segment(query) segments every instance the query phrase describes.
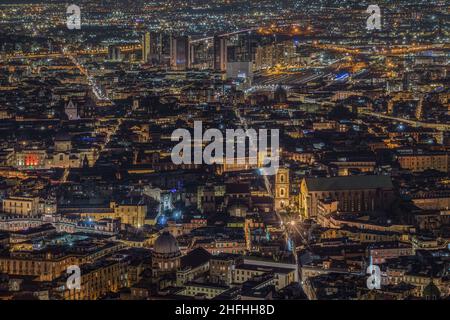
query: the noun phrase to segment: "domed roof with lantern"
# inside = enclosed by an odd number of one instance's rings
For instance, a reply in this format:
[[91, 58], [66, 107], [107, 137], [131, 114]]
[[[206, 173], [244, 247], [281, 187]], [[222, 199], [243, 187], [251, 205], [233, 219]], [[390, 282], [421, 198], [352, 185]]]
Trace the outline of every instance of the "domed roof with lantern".
[[178, 244], [178, 243], [174, 236], [169, 233], [170, 232], [165, 231], [157, 238], [154, 244], [153, 251], [154, 255], [156, 255], [160, 257], [167, 257], [167, 258], [180, 256], [181, 254]]

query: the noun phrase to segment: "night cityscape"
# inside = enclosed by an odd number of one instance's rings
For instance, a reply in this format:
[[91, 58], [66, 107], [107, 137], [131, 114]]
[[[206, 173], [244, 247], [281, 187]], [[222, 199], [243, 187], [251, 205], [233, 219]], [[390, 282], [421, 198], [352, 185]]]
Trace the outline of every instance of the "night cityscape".
[[[190, 315], [189, 301], [278, 300], [450, 300], [450, 5], [449, 0], [151, 0], [8, 0], [0, 2], [0, 300], [172, 300], [185, 302], [179, 314]], [[263, 303], [257, 312], [271, 314]], [[235, 309], [236, 314], [251, 314]]]

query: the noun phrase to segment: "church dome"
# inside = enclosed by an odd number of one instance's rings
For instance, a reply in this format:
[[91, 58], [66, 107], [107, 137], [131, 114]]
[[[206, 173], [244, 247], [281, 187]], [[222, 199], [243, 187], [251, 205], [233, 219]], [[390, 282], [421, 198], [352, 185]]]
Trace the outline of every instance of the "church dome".
[[165, 231], [157, 238], [154, 244], [154, 253], [158, 255], [162, 255], [170, 257], [171, 256], [178, 256], [181, 254], [180, 251], [177, 241], [174, 236], [172, 236], [169, 232]]

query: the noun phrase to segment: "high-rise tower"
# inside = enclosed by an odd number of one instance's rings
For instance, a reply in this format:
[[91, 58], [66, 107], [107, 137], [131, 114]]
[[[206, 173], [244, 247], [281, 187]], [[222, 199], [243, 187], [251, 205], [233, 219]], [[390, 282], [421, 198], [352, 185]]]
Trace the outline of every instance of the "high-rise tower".
[[177, 70], [184, 70], [190, 67], [190, 62], [189, 37], [187, 36], [181, 36], [179, 37], [172, 37], [170, 43], [170, 65], [172, 69]]
[[215, 36], [214, 39], [214, 69], [217, 71], [226, 71], [227, 61], [227, 39], [224, 37]]
[[147, 63], [149, 61], [150, 55], [150, 50], [151, 46], [150, 42], [151, 38], [150, 36], [150, 32], [146, 32], [142, 37], [142, 61], [143, 63]]

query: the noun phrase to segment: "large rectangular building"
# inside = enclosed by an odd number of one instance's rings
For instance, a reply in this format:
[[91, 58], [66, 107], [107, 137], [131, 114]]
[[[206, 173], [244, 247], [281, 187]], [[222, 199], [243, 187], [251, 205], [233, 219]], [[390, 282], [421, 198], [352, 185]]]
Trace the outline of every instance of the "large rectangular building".
[[10, 214], [19, 215], [35, 215], [39, 213], [39, 197], [17, 196], [12, 196], [2, 200], [2, 206], [3, 212]]
[[320, 178], [304, 178], [301, 183], [300, 192], [300, 212], [304, 217], [308, 218], [317, 216], [319, 204], [319, 200], [328, 199], [338, 201], [338, 210], [341, 212], [372, 212], [386, 209], [392, 202], [394, 195], [392, 182], [390, 176], [367, 175], [369, 176], [347, 176]]
[[435, 170], [443, 172], [449, 172], [450, 163], [450, 159], [447, 153], [432, 153], [430, 152], [420, 153], [416, 153], [402, 154], [398, 154], [397, 158], [401, 168], [413, 171], [414, 172], [422, 172], [426, 170]]
[[181, 36], [179, 37], [172, 37], [170, 44], [170, 65], [173, 70], [185, 70], [190, 67], [191, 54], [189, 46], [189, 36]]

